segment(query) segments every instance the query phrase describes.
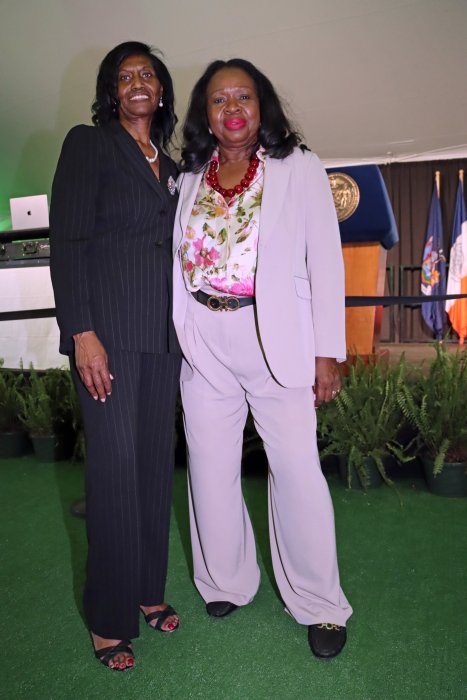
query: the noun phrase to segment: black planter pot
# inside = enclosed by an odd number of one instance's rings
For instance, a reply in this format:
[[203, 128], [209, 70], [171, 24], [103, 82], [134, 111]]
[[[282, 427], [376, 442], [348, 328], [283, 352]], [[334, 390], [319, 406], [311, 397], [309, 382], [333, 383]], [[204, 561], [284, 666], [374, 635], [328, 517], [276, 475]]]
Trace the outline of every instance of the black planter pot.
[[424, 457], [422, 459], [425, 477], [429, 490], [434, 494], [447, 497], [467, 497], [467, 462], [445, 463], [441, 472], [436, 477], [433, 473], [433, 468], [434, 462], [430, 458]]
[[70, 456], [70, 450], [68, 442], [63, 435], [51, 435], [47, 436], [31, 436], [36, 459], [41, 463], [59, 461], [65, 459]]
[[319, 438], [317, 443], [320, 460], [321, 467], [323, 474], [327, 475], [328, 474], [339, 473], [339, 455], [329, 454], [324, 457], [322, 455], [323, 450], [327, 447], [327, 443]]
[[20, 431], [16, 431], [14, 432], [10, 432], [0, 433], [0, 458], [10, 458], [22, 456], [30, 450], [30, 442], [27, 433]]
[[[348, 455], [339, 455], [339, 472], [341, 479], [348, 488], [359, 490], [363, 490], [363, 487], [356, 469], [352, 467], [349, 485], [348, 472]], [[384, 482], [379, 472], [376, 464], [372, 458], [369, 457], [365, 459], [365, 465], [369, 478], [368, 488], [377, 488]]]

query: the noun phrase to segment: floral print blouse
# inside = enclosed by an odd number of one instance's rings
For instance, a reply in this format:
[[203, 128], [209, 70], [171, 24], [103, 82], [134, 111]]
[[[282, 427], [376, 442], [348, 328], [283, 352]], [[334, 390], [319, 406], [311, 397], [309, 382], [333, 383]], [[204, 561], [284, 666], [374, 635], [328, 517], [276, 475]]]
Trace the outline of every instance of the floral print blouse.
[[[207, 184], [205, 174], [202, 179], [180, 250], [182, 264], [186, 286], [189, 291], [196, 291], [200, 289], [209, 293], [216, 293], [240, 296], [253, 296], [255, 292], [255, 280], [260, 210], [263, 190], [264, 170], [264, 156], [261, 148], [256, 154], [260, 162], [254, 179], [247, 190], [236, 196], [228, 204], [222, 195]], [[214, 153], [212, 159], [218, 159], [218, 154]]]

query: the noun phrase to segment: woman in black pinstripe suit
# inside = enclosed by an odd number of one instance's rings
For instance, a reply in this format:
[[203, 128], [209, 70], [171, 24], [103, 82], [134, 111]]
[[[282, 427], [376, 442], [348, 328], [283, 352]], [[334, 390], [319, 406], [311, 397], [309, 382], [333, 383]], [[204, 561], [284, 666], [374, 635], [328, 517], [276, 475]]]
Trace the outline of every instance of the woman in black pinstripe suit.
[[169, 143], [176, 122], [172, 81], [165, 66], [146, 44], [127, 42], [112, 49], [100, 65], [93, 111], [94, 126], [74, 126], [65, 139], [54, 179], [50, 220], [51, 266], [62, 352], [68, 354], [84, 417], [87, 454], [86, 493], [88, 556], [84, 608], [97, 659], [114, 670], [126, 670], [135, 664], [130, 640], [138, 636], [140, 610], [151, 627], [168, 633], [179, 626], [178, 614], [164, 602], [174, 450], [174, 416], [180, 364], [180, 353], [171, 319], [172, 272], [171, 245], [173, 223], [177, 201], [175, 163], [162, 151]]

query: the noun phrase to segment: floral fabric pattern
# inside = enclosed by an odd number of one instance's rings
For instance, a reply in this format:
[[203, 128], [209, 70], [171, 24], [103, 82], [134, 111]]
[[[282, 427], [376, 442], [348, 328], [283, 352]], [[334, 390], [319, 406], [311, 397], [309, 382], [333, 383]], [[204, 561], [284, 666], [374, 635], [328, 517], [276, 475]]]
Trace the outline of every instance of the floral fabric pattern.
[[[208, 185], [203, 176], [182, 243], [180, 252], [186, 287], [190, 291], [195, 291], [201, 288], [210, 288], [215, 292], [240, 296], [254, 296], [260, 210], [263, 190], [264, 166], [264, 157], [260, 149], [257, 154], [260, 161], [256, 175], [248, 189], [233, 198], [228, 204], [222, 195]], [[215, 153], [213, 159], [218, 158]]]

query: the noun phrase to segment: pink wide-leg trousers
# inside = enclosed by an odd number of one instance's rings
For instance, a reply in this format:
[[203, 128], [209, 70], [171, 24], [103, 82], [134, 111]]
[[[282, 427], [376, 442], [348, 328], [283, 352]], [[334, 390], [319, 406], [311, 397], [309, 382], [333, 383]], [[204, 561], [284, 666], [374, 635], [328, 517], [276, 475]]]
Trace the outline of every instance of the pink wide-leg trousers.
[[284, 388], [275, 381], [267, 367], [258, 338], [253, 305], [231, 312], [210, 310], [190, 296], [185, 327], [187, 340], [194, 364], [194, 376], [181, 382], [189, 460], [189, 500], [195, 583], [204, 601], [229, 601], [239, 606], [248, 604], [258, 591], [260, 576], [251, 521], [241, 491], [241, 459], [244, 424], [250, 407], [257, 430], [263, 441], [269, 464], [268, 488], [269, 532], [275, 578], [287, 610], [297, 622], [306, 625], [323, 622], [344, 625], [353, 612], [340, 586], [336, 550], [333, 507], [326, 481], [321, 472], [316, 442], [316, 417], [312, 387]]

